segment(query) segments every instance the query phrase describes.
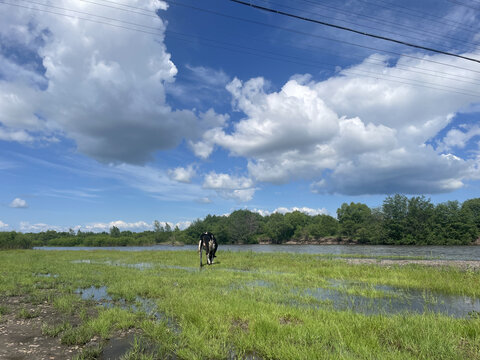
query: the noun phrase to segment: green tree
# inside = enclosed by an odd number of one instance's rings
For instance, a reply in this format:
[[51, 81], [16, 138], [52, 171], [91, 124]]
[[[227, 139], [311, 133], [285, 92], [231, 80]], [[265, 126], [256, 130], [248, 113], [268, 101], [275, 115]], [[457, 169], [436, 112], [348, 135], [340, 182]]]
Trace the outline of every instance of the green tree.
[[306, 228], [308, 235], [316, 239], [324, 237], [333, 236], [337, 236], [339, 231], [339, 224], [338, 220], [331, 216], [327, 215], [317, 215], [312, 218], [310, 222]]
[[113, 237], [119, 237], [121, 235], [121, 231], [116, 226], [112, 226], [110, 229], [110, 236]]
[[388, 244], [400, 244], [406, 232], [407, 225], [408, 203], [408, 198], [404, 195], [397, 194], [393, 196], [389, 196], [384, 200], [382, 208], [383, 216], [383, 225], [385, 236], [386, 236], [385, 241]]
[[475, 224], [478, 231], [480, 232], [480, 198], [474, 198], [463, 202], [462, 206], [462, 210], [471, 214], [472, 219]]
[[350, 204], [344, 203], [342, 205], [337, 211], [337, 217], [339, 222], [341, 235], [351, 239], [358, 240], [361, 242], [368, 242], [369, 240], [368, 236], [370, 233], [368, 229], [372, 219], [372, 214], [371, 210], [367, 205], [360, 203], [355, 203], [351, 202]]
[[284, 215], [279, 213], [274, 213], [269, 216], [266, 221], [264, 230], [267, 237], [271, 239], [272, 243], [276, 244], [280, 244], [291, 239], [294, 233], [294, 229], [292, 225], [288, 222], [286, 220]]
[[261, 216], [248, 210], [238, 210], [231, 213], [228, 217], [228, 226], [229, 240], [233, 243], [238, 243], [243, 244], [256, 242], [256, 237], [259, 233], [260, 226]]

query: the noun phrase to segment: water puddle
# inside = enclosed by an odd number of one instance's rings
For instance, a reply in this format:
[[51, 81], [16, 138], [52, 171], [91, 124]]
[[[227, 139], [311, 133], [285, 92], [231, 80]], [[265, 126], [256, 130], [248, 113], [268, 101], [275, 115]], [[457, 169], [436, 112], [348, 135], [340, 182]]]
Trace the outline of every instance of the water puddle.
[[[446, 295], [432, 292], [431, 291], [409, 290], [382, 285], [370, 286], [366, 284], [356, 283], [351, 283], [335, 280], [330, 283], [331, 287], [325, 288], [308, 289], [303, 291], [302, 295], [311, 296], [320, 301], [325, 302], [336, 310], [350, 310], [368, 315], [382, 314], [387, 315], [403, 313], [412, 313], [416, 314], [431, 313], [437, 313], [459, 318], [475, 317], [480, 311], [480, 300], [465, 296]], [[361, 288], [362, 286], [367, 289], [374, 292], [375, 297], [369, 297], [356, 294], [349, 294], [348, 289], [353, 286]]]
[[106, 260], [108, 261], [98, 261], [87, 259], [84, 259], [80, 260], [75, 260], [70, 263], [77, 264], [91, 264], [102, 265], [117, 266], [137, 269], [142, 270], [150, 269], [154, 267], [152, 263], [144, 263], [146, 262], [138, 263], [126, 263], [114, 261]]
[[159, 321], [166, 321], [168, 326], [176, 332], [179, 333], [180, 329], [173, 319], [158, 310], [158, 306], [153, 300], [137, 296], [134, 303], [130, 303], [123, 299], [115, 300], [109, 295], [105, 286], [99, 287], [92, 286], [88, 288], [78, 289], [74, 292], [79, 294], [83, 300], [92, 300], [98, 303], [105, 308], [111, 308], [118, 306], [123, 309], [129, 310], [133, 312], [144, 312], [148, 317], [152, 317]]
[[34, 273], [33, 275], [37, 277], [55, 278], [58, 278], [59, 276], [58, 274], [44, 273]]

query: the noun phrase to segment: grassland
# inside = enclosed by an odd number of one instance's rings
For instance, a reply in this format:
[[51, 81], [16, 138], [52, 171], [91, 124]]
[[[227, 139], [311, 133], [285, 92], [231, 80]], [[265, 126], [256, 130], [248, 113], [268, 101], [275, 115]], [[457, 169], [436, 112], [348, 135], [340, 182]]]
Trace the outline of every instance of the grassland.
[[[130, 349], [123, 355], [123, 359], [371, 359], [480, 359], [480, 318], [476, 312], [459, 318], [431, 311], [384, 313], [376, 309], [378, 302], [373, 301], [369, 312], [347, 307], [339, 309], [334, 302], [339, 299], [347, 303], [356, 298], [394, 300], [410, 292], [422, 293], [426, 304], [438, 302], [441, 296], [466, 296], [476, 299], [480, 298], [480, 271], [472, 269], [411, 265], [386, 267], [375, 264], [351, 264], [342, 259], [315, 255], [218, 251], [217, 264], [198, 268], [198, 255], [192, 251], [119, 252], [113, 251], [43, 251], [17, 250], [0, 252], [0, 326], [7, 327], [7, 318], [14, 316], [23, 323], [36, 318], [44, 336], [75, 349], [70, 356], [79, 359], [94, 359], [100, 356], [109, 339], [121, 333], [134, 335]], [[46, 307], [59, 315], [56, 321], [37, 320]], [[318, 289], [336, 294], [336, 298], [318, 296]], [[22, 306], [13, 306], [11, 299], [21, 299]]]

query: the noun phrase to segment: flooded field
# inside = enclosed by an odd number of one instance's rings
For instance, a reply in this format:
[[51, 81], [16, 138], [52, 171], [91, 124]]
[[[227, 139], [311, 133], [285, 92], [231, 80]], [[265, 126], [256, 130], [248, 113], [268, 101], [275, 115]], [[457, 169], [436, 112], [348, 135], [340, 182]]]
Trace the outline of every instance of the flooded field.
[[0, 253], [0, 333], [6, 334], [0, 342], [0, 357], [13, 356], [16, 348], [21, 349], [25, 359], [41, 359], [47, 357], [55, 359], [105, 359], [109, 357], [131, 359], [202, 359], [208, 358], [227, 359], [305, 359], [324, 354], [323, 358], [359, 358], [416, 359], [421, 358], [480, 359], [480, 271], [473, 266], [463, 267], [454, 262], [436, 260], [435, 264], [387, 261], [383, 257], [364, 259], [361, 255], [350, 262], [342, 256], [277, 252], [219, 251], [214, 265], [199, 268], [196, 251], [160, 251], [130, 252], [106, 250], [98, 251], [9, 251]]

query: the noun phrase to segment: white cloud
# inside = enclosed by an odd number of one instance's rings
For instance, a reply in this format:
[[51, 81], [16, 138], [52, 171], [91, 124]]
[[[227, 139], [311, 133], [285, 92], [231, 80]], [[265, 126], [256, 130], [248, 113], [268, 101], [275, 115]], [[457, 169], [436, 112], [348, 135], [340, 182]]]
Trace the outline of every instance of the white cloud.
[[214, 70], [214, 69], [202, 66], [198, 66], [186, 65], [186, 68], [191, 71], [193, 75], [197, 78], [200, 83], [206, 86], [217, 87], [225, 87], [230, 80], [230, 77], [222, 70]]
[[95, 223], [86, 225], [81, 227], [80, 229], [86, 231], [100, 232], [104, 231], [108, 232], [114, 226], [121, 230], [139, 231], [152, 230], [154, 225], [148, 223], [144, 221], [131, 222], [127, 222], [120, 220], [115, 220], [117, 221], [112, 221], [108, 223]]
[[0, 140], [7, 141], [13, 141], [22, 143], [33, 142], [34, 138], [25, 131], [23, 130], [18, 130], [4, 129], [0, 127]]
[[[32, 141], [32, 136], [39, 138], [56, 134], [69, 137], [75, 141], [80, 152], [104, 162], [140, 164], [150, 160], [154, 151], [175, 148], [183, 139], [195, 140], [210, 126], [204, 115], [188, 110], [174, 110], [166, 103], [165, 84], [174, 82], [177, 71], [163, 42], [166, 23], [154, 14], [157, 9], [167, 9], [167, 4], [162, 1], [152, 0], [141, 5], [150, 10], [151, 18], [126, 12], [115, 12], [115, 18], [142, 24], [156, 29], [156, 35], [146, 34], [69, 17], [65, 17], [18, 7], [10, 7], [0, 14], [0, 36], [13, 48], [28, 49], [33, 63], [25, 65], [21, 75], [7, 77], [0, 82], [0, 124], [5, 127], [0, 133], [0, 139], [25, 142]], [[89, 3], [63, 0], [56, 3], [57, 6], [108, 17], [112, 17], [112, 9]], [[0, 59], [0, 64], [5, 63], [12, 69], [23, 66], [10, 59]], [[128, 0], [125, 5], [138, 5], [136, 0]], [[209, 116], [216, 118], [212, 110]]]
[[20, 231], [23, 232], [44, 232], [49, 230], [60, 231], [66, 231], [65, 229], [59, 226], [47, 225], [49, 224], [42, 223], [30, 224], [30, 223], [26, 221], [22, 221], [21, 223], [20, 221]]
[[[151, 223], [141, 220], [134, 222], [128, 222], [121, 220], [114, 220], [116, 221], [105, 222], [101, 222], [78, 225], [68, 227], [64, 226], [60, 226], [43, 223], [39, 223], [31, 224], [26, 221], [20, 222], [19, 230], [23, 232], [44, 232], [48, 230], [54, 230], [58, 232], [66, 232], [73, 228], [74, 231], [93, 232], [109, 232], [113, 226], [117, 227], [119, 230], [124, 231], [140, 232], [152, 230], [154, 229], [153, 222]], [[164, 227], [168, 224], [173, 231], [177, 225], [182, 231], [192, 224], [190, 221], [181, 221], [176, 223], [160, 221], [160, 225]], [[8, 227], [8, 224], [3, 224], [0, 220], [0, 229]]]
[[[330, 192], [348, 194], [363, 194], [400, 192], [413, 193], [434, 193], [451, 191], [463, 187], [464, 181], [478, 176], [478, 165], [474, 160], [442, 153], [442, 149], [433, 149], [427, 142], [434, 140], [438, 133], [453, 121], [457, 112], [469, 108], [480, 102], [480, 92], [474, 82], [480, 82], [480, 74], [459, 68], [467, 66], [459, 60], [440, 55], [424, 56], [423, 60], [401, 57], [394, 66], [388, 64], [389, 58], [373, 54], [375, 61], [384, 61], [383, 65], [373, 65], [367, 60], [324, 81], [315, 82], [308, 76], [295, 76], [276, 92], [266, 92], [264, 78], [255, 78], [245, 82], [235, 79], [226, 87], [232, 95], [234, 108], [244, 113], [246, 117], [233, 125], [233, 131], [219, 126], [206, 131], [194, 150], [200, 157], [208, 157], [216, 145], [226, 149], [233, 155], [247, 157], [249, 174], [256, 181], [278, 183], [284, 183], [297, 179], [311, 179], [313, 192]], [[445, 139], [445, 144], [461, 146], [477, 135], [477, 128], [464, 133], [452, 131]], [[461, 87], [463, 92], [472, 96], [389, 81], [388, 76], [402, 77], [404, 82], [423, 84], [437, 82], [433, 86], [446, 88]], [[447, 68], [452, 77], [439, 77], [427, 75], [446, 71], [444, 66], [427, 60], [446, 63], [457, 67]], [[358, 75], [362, 71], [372, 71], [383, 74], [375, 78]], [[455, 81], [469, 76], [469, 81], [461, 83]], [[418, 68], [429, 70], [419, 73]], [[479, 54], [463, 54], [474, 57]]]
[[256, 190], [252, 179], [245, 177], [237, 177], [222, 173], [218, 174], [214, 172], [211, 172], [205, 176], [203, 187], [205, 189], [210, 189], [214, 190], [222, 197], [228, 199], [232, 199], [243, 202], [251, 200]]
[[20, 198], [15, 198], [10, 204], [9, 206], [12, 208], [28, 208], [28, 205], [26, 201]]
[[8, 228], [9, 226], [9, 225], [1, 221], [0, 222], [0, 229], [3, 229], [4, 230]]
[[480, 126], [476, 125], [467, 127], [466, 131], [462, 131], [459, 129], [451, 129], [442, 140], [440, 145], [442, 149], [449, 150], [456, 147], [459, 148], [464, 148], [471, 139], [476, 136], [480, 136]]
[[272, 211], [267, 210], [257, 209], [253, 210], [253, 211], [258, 213], [263, 216], [268, 216], [274, 213], [278, 213], [282, 214], [291, 213], [297, 211], [298, 211], [311, 216], [322, 215], [328, 215], [328, 211], [324, 208], [319, 208], [317, 209], [305, 207], [289, 207], [291, 208], [283, 207], [279, 207]]
[[178, 167], [174, 169], [169, 170], [168, 173], [169, 177], [173, 180], [183, 183], [191, 183], [192, 178], [196, 175], [196, 172], [192, 164], [187, 167]]

